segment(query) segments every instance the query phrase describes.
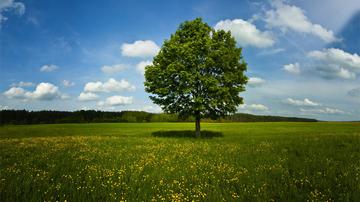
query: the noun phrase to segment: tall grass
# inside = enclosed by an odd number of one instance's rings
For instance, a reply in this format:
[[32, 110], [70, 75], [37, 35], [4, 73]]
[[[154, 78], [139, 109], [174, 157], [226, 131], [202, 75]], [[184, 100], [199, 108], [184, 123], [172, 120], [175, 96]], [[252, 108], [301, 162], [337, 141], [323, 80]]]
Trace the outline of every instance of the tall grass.
[[284, 201], [356, 201], [360, 200], [360, 123], [246, 123], [202, 124], [203, 128], [211, 138], [193, 138], [189, 132], [194, 126], [190, 123], [148, 123], [146, 124], [76, 124], [9, 126], [0, 126], [0, 201], [150, 201], [218, 201], [225, 200], [260, 201], [267, 200]]

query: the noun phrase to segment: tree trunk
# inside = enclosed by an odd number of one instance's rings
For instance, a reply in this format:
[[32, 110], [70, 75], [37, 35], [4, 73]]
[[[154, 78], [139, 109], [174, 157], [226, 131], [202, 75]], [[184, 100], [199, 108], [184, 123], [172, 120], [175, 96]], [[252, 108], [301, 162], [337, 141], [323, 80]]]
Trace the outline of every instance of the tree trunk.
[[199, 138], [200, 136], [200, 117], [198, 116], [197, 115], [195, 124], [196, 126], [196, 137]]

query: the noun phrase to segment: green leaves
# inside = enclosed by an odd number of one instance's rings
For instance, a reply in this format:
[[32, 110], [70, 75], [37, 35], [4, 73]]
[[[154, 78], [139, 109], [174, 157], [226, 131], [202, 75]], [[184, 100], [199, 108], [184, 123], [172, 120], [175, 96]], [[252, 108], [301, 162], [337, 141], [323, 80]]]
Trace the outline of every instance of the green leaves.
[[236, 47], [236, 42], [231, 33], [220, 30], [217, 32], [199, 18], [192, 21], [187, 21], [181, 24], [175, 34], [171, 35], [170, 39], [165, 41], [158, 55], [154, 58], [153, 65], [147, 66], [145, 73], [145, 90], [153, 95], [149, 97], [164, 110], [171, 113], [177, 113], [185, 117], [193, 115], [196, 116], [215, 118], [235, 111], [237, 106], [243, 102], [243, 98], [239, 96], [240, 92], [244, 91], [247, 78], [243, 73], [248, 68], [241, 54], [241, 48]]

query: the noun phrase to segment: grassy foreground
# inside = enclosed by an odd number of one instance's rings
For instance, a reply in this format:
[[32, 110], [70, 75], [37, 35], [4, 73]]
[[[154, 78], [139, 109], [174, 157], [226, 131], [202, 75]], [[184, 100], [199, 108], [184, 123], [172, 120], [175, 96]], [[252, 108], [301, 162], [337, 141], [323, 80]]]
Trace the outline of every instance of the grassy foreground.
[[202, 128], [208, 137], [199, 139], [192, 138], [187, 130], [193, 130], [194, 123], [128, 123], [126, 124], [79, 124], [0, 126], [0, 201], [151, 201], [203, 201], [232, 201], [236, 200], [249, 201], [304, 201], [308, 200], [319, 201], [360, 201], [360, 123], [214, 123], [202, 124]]

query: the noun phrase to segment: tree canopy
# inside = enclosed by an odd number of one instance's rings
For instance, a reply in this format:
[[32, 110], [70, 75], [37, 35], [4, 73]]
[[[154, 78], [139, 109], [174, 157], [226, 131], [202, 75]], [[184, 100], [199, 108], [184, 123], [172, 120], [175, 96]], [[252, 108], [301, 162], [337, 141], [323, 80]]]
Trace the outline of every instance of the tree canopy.
[[145, 90], [153, 95], [149, 97], [154, 103], [160, 105], [165, 112], [178, 114], [183, 117], [194, 116], [196, 119], [196, 129], [198, 136], [200, 133], [200, 119], [208, 117], [214, 119], [236, 111], [238, 105], [243, 103], [243, 98], [238, 94], [245, 90], [245, 86], [247, 79], [244, 73], [248, 67], [242, 56], [242, 49], [237, 47], [235, 39], [232, 37], [230, 32], [226, 32], [222, 30], [215, 30], [207, 24], [203, 22], [200, 17], [192, 21], [186, 21], [180, 25], [176, 32], [172, 34], [169, 40], [165, 40], [158, 54], [153, 58], [153, 64], [146, 67], [145, 72]]

